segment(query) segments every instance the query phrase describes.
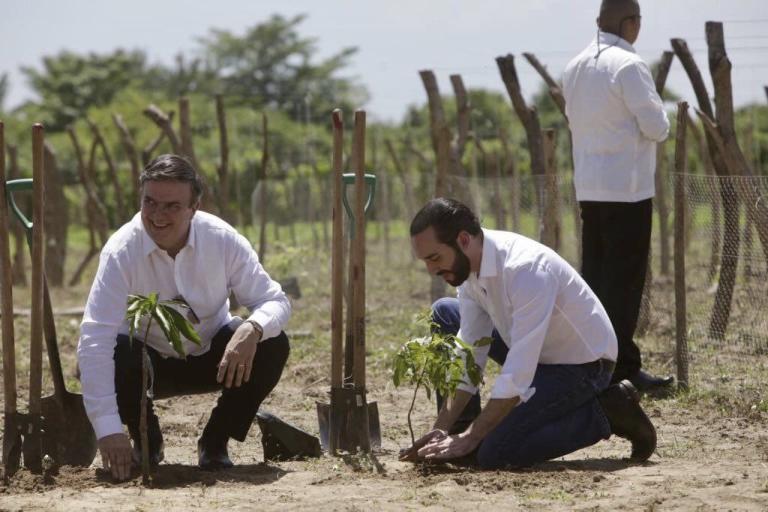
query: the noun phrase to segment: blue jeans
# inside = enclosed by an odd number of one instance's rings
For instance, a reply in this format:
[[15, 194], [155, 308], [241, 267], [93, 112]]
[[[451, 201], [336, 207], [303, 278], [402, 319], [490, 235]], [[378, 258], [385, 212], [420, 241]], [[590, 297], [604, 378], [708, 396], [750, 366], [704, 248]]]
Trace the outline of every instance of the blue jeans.
[[[532, 384], [536, 391], [530, 399], [514, 408], [482, 441], [477, 451], [477, 462], [483, 469], [496, 469], [510, 467], [524, 467], [565, 455], [608, 438], [611, 432], [608, 420], [597, 398], [598, 394], [608, 386], [611, 378], [612, 368], [601, 361], [578, 365], [562, 364], [538, 364]], [[460, 321], [458, 300], [453, 298], [442, 298], [433, 305], [433, 319], [441, 333], [455, 334], [459, 331]], [[477, 393], [471, 400], [454, 426], [451, 432], [462, 431], [480, 414], [480, 397]], [[492, 334], [493, 340], [488, 357], [502, 365], [509, 349], [495, 329]], [[438, 409], [442, 399], [438, 396]]]

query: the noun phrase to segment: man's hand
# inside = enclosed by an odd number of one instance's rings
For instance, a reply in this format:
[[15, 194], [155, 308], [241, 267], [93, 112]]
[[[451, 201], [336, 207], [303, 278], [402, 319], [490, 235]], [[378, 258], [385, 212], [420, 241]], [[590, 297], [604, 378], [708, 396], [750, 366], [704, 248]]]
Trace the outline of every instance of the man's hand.
[[401, 450], [399, 456], [399, 460], [403, 461], [412, 462], [419, 460], [418, 451], [427, 444], [433, 441], [437, 441], [443, 439], [448, 435], [446, 431], [441, 429], [434, 429], [415, 441], [413, 445], [408, 448]]
[[102, 457], [102, 461], [104, 469], [110, 471], [113, 478], [119, 481], [127, 480], [130, 476], [132, 460], [132, 448], [131, 443], [127, 435], [123, 433], [118, 433], [104, 436], [98, 440], [98, 447]]
[[447, 460], [462, 457], [472, 452], [482, 440], [466, 432], [460, 434], [436, 438], [418, 450], [418, 457], [428, 460]]
[[238, 387], [244, 382], [248, 382], [250, 378], [254, 356], [261, 336], [259, 332], [251, 323], [245, 322], [234, 333], [226, 348], [218, 369], [217, 382], [224, 383], [225, 388]]

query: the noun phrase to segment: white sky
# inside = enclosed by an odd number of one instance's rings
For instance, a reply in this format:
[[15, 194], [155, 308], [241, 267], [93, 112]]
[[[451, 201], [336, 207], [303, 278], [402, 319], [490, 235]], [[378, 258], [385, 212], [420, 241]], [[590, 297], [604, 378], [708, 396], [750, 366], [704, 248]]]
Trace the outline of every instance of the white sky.
[[[504, 91], [494, 59], [498, 55], [531, 51], [558, 77], [570, 57], [582, 49], [594, 35], [599, 0], [223, 0], [216, 1], [166, 0], [0, 0], [0, 72], [11, 73], [11, 90], [5, 107], [13, 107], [32, 96], [17, 68], [22, 65], [39, 66], [41, 57], [62, 50], [106, 52], [118, 47], [144, 49], [152, 61], [171, 63], [176, 53], [196, 48], [196, 37], [206, 35], [211, 26], [241, 33], [246, 28], [278, 12], [288, 16], [304, 12], [310, 16], [300, 27], [300, 34], [317, 38], [320, 55], [327, 56], [348, 45], [360, 48], [349, 71], [367, 86], [372, 98], [365, 107], [374, 119], [399, 120], [408, 105], [426, 100], [417, 70], [434, 69], [443, 93], [450, 93], [449, 74], [461, 73], [468, 88], [482, 87]], [[736, 105], [767, 100], [762, 86], [768, 85], [768, 0], [641, 0], [644, 27], [635, 48], [649, 62], [658, 58], [673, 36], [686, 38], [705, 77], [709, 81], [704, 26], [707, 20], [724, 21], [728, 53], [734, 65], [733, 82]], [[667, 85], [693, 101], [693, 93], [680, 65], [675, 61]], [[516, 61], [525, 93], [530, 94], [539, 87], [540, 79], [522, 57]]]

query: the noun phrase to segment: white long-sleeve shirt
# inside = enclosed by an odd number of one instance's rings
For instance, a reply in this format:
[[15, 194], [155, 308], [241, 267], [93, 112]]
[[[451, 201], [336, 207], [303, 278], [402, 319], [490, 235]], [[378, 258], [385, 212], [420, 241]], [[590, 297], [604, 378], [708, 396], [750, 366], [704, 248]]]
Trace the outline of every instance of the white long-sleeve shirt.
[[563, 91], [566, 101], [566, 111], [572, 136], [576, 194], [579, 201], [636, 202], [653, 197], [655, 192], [654, 177], [656, 162], [656, 144], [667, 137], [670, 125], [649, 69], [629, 43], [616, 35], [600, 32], [597, 39], [567, 65], [563, 77]]
[[[458, 295], [461, 321], [458, 337], [471, 345], [482, 338], [490, 336], [494, 327], [510, 350], [491, 391], [491, 398], [504, 399], [517, 397], [526, 402], [536, 391], [531, 385], [538, 364], [582, 364], [602, 359], [617, 360], [617, 340], [605, 309], [577, 271], [551, 249], [519, 234], [483, 229], [484, 239], [480, 270], [469, 277], [458, 289]], [[484, 370], [490, 346], [474, 347], [475, 362]], [[464, 383], [458, 388], [474, 394], [478, 387]]]
[[[158, 247], [145, 230], [139, 213], [112, 235], [101, 252], [99, 265], [86, 305], [78, 348], [78, 356], [85, 407], [98, 438], [123, 431], [117, 407], [115, 388], [114, 352], [117, 334], [128, 334], [128, 325], [125, 319], [127, 295], [132, 294], [146, 295], [157, 291], [161, 300], [183, 297], [199, 320], [195, 327], [202, 340], [200, 347], [184, 339], [185, 354], [199, 355], [209, 351], [211, 340], [218, 330], [233, 319], [228, 309], [231, 290], [239, 302], [251, 312], [250, 317], [263, 328], [263, 340], [279, 335], [291, 315], [291, 305], [278, 283], [272, 280], [262, 267], [250, 243], [226, 222], [210, 214], [198, 211], [193, 217], [187, 242], [174, 259]], [[164, 337], [159, 327], [153, 322], [146, 343], [165, 357], [179, 357]], [[137, 335], [143, 339], [146, 326], [144, 321]]]

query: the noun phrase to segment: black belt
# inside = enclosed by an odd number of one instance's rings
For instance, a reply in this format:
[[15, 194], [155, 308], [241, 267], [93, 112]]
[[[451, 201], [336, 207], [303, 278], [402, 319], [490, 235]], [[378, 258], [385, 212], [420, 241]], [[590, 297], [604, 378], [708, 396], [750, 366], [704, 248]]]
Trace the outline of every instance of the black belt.
[[587, 363], [580, 365], [585, 368], [592, 369], [596, 369], [600, 371], [605, 371], [613, 373], [616, 364], [614, 360], [604, 359], [598, 359], [598, 360]]

